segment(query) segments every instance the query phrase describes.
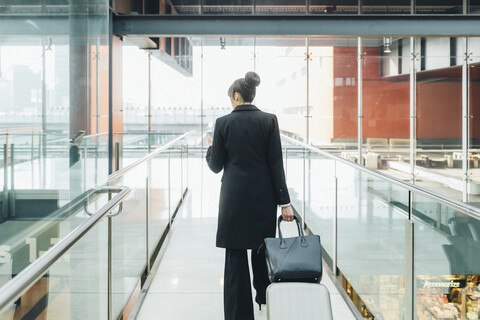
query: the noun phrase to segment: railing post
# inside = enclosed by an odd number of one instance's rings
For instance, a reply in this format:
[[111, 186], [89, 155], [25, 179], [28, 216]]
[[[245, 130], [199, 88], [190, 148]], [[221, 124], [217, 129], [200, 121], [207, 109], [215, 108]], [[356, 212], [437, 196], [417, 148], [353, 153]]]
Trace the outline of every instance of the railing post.
[[31, 188], [34, 189], [34, 141], [34, 134], [32, 131], [31, 148]]
[[83, 175], [83, 192], [85, 192], [87, 188], [86, 180], [87, 162], [87, 145], [85, 145], [84, 148], [84, 158]]
[[410, 37], [410, 42], [410, 101], [410, 143], [409, 147], [410, 165], [411, 183], [415, 184], [415, 178], [416, 156], [416, 92], [416, 63], [417, 55], [415, 46], [416, 42], [414, 37]]
[[3, 206], [3, 216], [6, 217], [9, 215], [7, 214], [8, 208], [8, 134], [6, 137], [6, 144], [4, 144], [4, 175], [3, 194], [3, 198], [2, 202]]
[[363, 132], [363, 59], [362, 38], [358, 36], [357, 43], [357, 77], [358, 79], [357, 84], [358, 88], [357, 93], [357, 131], [358, 139], [357, 143], [358, 153], [358, 164], [362, 166], [362, 162]]
[[338, 234], [337, 236], [338, 228], [338, 180], [336, 176], [336, 167], [335, 169], [335, 180], [334, 187], [335, 185], [334, 205], [334, 209], [333, 230], [333, 256], [332, 258], [333, 262], [333, 266], [332, 270], [335, 276], [337, 275], [337, 267], [338, 263], [337, 258], [338, 260], [337, 254], [338, 250], [337, 249], [338, 245], [337, 247]]
[[9, 199], [10, 209], [10, 217], [15, 217], [15, 197], [16, 199], [15, 192], [15, 187], [14, 182], [15, 178], [14, 176], [15, 168], [14, 149], [14, 145], [12, 142], [11, 146], [10, 163], [11, 174], [10, 179], [10, 191], [9, 195], [10, 195]]
[[108, 261], [107, 288], [107, 318], [108, 320], [112, 320], [112, 217], [108, 215], [108, 246], [107, 250], [108, 254]]
[[302, 228], [305, 229], [305, 218], [306, 204], [305, 206], [306, 198], [306, 149], [303, 149], [303, 189], [302, 196], [303, 194], [302, 209]]
[[[149, 184], [150, 170], [149, 166], [147, 166], [146, 188], [146, 208], [145, 212], [146, 218], [146, 255], [147, 271], [147, 275], [151, 274], [150, 273], [150, 268], [149, 249], [149, 209], [150, 211], [149, 198], [150, 200], [149, 193], [150, 188]], [[148, 160], [148, 163], [150, 163], [150, 160]]]
[[[186, 144], [186, 159], [187, 157], [186, 166], [186, 186], [188, 190], [189, 184], [189, 176], [188, 172], [189, 168], [189, 156], [188, 141]], [[201, 161], [203, 162], [203, 160], [201, 157]]]
[[414, 234], [413, 211], [413, 195], [411, 191], [409, 191], [409, 218], [405, 222], [405, 320], [414, 319]]
[[469, 42], [467, 36], [464, 39], [465, 50], [464, 55], [464, 60], [462, 64], [462, 167], [463, 175], [462, 202], [469, 202], [469, 180], [470, 182], [469, 174], [470, 166], [469, 155], [470, 127], [469, 129], [471, 114], [470, 116], [469, 99], [469, 63], [471, 59], [469, 51]]
[[171, 202], [171, 193], [172, 195], [171, 188], [171, 170], [170, 155], [170, 151], [169, 149], [168, 156], [168, 215], [169, 227], [173, 226], [172, 225], [172, 221]]
[[116, 142], [115, 145], [115, 171], [118, 171], [120, 166], [119, 164], [120, 160], [120, 153], [119, 142]]
[[184, 197], [184, 193], [183, 178], [183, 146], [180, 149], [180, 163], [181, 177], [180, 181], [181, 181], [181, 199], [183, 202]]

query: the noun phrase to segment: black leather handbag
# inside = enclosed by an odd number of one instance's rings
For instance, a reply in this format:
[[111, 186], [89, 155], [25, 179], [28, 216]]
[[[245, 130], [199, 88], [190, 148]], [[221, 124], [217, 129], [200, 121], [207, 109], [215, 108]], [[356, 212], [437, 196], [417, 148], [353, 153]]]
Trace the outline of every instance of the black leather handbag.
[[317, 235], [311, 235], [305, 236], [301, 227], [300, 221], [294, 216], [297, 225], [299, 236], [291, 238], [283, 238], [280, 226], [282, 219], [282, 215], [278, 219], [278, 230], [279, 238], [266, 238], [264, 241], [265, 253], [269, 276], [271, 282], [313, 282], [320, 283], [322, 276], [322, 262], [320, 237]]

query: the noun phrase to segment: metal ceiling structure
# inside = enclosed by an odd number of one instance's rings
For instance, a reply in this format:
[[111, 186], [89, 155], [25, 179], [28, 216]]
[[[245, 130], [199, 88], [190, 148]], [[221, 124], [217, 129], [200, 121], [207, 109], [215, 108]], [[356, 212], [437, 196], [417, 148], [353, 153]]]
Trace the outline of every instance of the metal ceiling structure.
[[[143, 36], [150, 37], [173, 36], [269, 36], [321, 36], [346, 37], [419, 36], [440, 36], [447, 37], [480, 36], [480, 15], [341, 15], [248, 15], [222, 16], [200, 15], [113, 15], [113, 34], [120, 36]], [[39, 15], [33, 16], [13, 15], [0, 15], [0, 36], [48, 35], [66, 35], [70, 32], [68, 15]], [[94, 19], [90, 19], [88, 23], [95, 23]], [[99, 17], [98, 24], [103, 23]]]
[[114, 17], [113, 31], [115, 35], [124, 36], [129, 35], [154, 37], [169, 36], [206, 36], [211, 35], [222, 36], [240, 36], [244, 35], [259, 36], [327, 36], [344, 37], [413, 36], [441, 36], [445, 37], [454, 36], [479, 36], [480, 24], [480, 19], [478, 15], [323, 15], [319, 16], [309, 15], [294, 16], [290, 15], [253, 15], [217, 16], [197, 15], [193, 16], [173, 15], [121, 15]]

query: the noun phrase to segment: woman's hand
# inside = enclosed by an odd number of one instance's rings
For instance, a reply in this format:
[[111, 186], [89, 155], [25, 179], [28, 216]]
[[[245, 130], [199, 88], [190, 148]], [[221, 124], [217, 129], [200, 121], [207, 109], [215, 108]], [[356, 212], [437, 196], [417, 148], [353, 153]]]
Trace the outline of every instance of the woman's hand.
[[291, 205], [290, 205], [286, 207], [282, 207], [281, 212], [282, 210], [282, 220], [288, 222], [290, 222], [294, 220], [294, 214], [293, 209]]
[[213, 140], [208, 133], [206, 134], [208, 145], [211, 146], [213, 142]]

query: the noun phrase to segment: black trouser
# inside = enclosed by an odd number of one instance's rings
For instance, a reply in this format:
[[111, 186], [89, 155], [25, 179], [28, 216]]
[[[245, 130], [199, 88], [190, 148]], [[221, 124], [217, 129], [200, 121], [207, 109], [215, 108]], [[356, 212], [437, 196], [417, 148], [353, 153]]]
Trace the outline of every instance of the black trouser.
[[[250, 276], [248, 264], [247, 250], [243, 249], [226, 249], [225, 267], [224, 276], [224, 310], [225, 320], [253, 320], [254, 318], [251, 287], [250, 282]], [[262, 250], [257, 255], [257, 250], [252, 250], [251, 254], [251, 258], [253, 274], [253, 284], [256, 291], [256, 301], [266, 304], [266, 288], [270, 283], [266, 264], [264, 251]]]

